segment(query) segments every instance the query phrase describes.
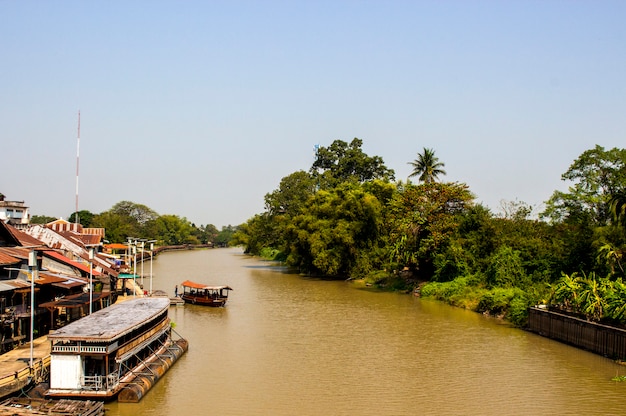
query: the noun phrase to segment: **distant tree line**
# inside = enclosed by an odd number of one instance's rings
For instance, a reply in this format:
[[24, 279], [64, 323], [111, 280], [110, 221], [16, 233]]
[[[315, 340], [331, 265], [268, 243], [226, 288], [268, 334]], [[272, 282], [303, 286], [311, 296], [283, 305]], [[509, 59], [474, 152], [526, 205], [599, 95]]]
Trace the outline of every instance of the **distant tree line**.
[[[68, 222], [78, 222], [84, 227], [104, 228], [106, 233], [106, 240], [112, 242], [125, 243], [128, 237], [154, 239], [160, 245], [203, 244], [211, 243], [217, 246], [224, 246], [228, 245], [237, 227], [229, 225], [219, 230], [212, 224], [197, 226], [185, 218], [170, 214], [160, 215], [148, 207], [144, 205], [128, 201], [121, 201], [108, 210], [98, 214], [85, 210], [72, 213], [68, 218]], [[30, 222], [44, 224], [56, 220], [56, 218], [47, 216], [33, 216]]]
[[265, 195], [265, 209], [237, 229], [231, 243], [244, 246], [247, 253], [281, 261], [305, 274], [347, 279], [361, 279], [368, 285], [395, 290], [412, 291], [479, 312], [502, 316], [519, 325], [524, 325], [529, 305], [549, 302], [592, 319], [623, 320], [626, 313], [626, 289], [623, 284], [626, 243], [626, 149], [606, 150], [601, 146], [585, 151], [561, 177], [572, 184], [567, 192], [555, 191], [542, 212], [523, 202], [505, 202], [497, 215], [478, 203], [466, 183], [441, 182], [445, 165], [437, 158], [433, 149], [425, 148], [409, 164], [414, 168], [406, 182], [395, 180], [394, 171], [386, 167], [380, 157], [367, 155], [362, 150], [362, 141], [356, 138], [349, 143], [337, 139], [328, 147], [319, 147], [315, 161], [308, 171], [297, 171], [282, 178], [277, 189]]

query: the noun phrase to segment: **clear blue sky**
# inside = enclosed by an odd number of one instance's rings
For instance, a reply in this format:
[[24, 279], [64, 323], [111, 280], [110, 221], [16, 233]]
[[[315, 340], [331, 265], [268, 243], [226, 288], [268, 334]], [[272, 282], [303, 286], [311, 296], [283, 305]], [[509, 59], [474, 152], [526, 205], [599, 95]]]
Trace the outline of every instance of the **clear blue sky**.
[[556, 190], [568, 187], [559, 177], [582, 152], [598, 144], [608, 148], [626, 146], [626, 1], [469, 1], [54, 1], [0, 1], [0, 134], [3, 158], [0, 191], [10, 200], [24, 200], [33, 214], [67, 217], [75, 208], [77, 113], [81, 112], [79, 208], [99, 213], [124, 200], [144, 204], [161, 214], [175, 214], [200, 224], [236, 225], [263, 211], [265, 194], [277, 188], [282, 178], [298, 170], [308, 170], [313, 162], [315, 145], [328, 146], [336, 139], [362, 138], [365, 154], [380, 156], [400, 181], [408, 177], [411, 162], [424, 147], [433, 148], [448, 172], [443, 180], [465, 182], [480, 201], [497, 213], [502, 201], [522, 201], [538, 207]]

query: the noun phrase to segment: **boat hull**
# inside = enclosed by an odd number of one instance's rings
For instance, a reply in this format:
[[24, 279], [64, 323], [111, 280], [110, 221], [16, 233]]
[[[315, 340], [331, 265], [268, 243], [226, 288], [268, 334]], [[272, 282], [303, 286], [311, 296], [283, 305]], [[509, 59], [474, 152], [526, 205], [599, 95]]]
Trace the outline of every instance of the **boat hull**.
[[226, 303], [226, 299], [220, 298], [217, 299], [200, 296], [186, 295], [182, 295], [181, 298], [187, 303], [213, 307], [223, 307]]

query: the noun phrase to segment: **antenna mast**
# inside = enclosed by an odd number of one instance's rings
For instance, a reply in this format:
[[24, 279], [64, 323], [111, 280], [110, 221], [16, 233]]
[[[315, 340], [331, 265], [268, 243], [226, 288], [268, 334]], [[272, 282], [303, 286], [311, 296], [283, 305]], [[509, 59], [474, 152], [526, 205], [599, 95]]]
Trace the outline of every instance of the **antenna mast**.
[[77, 148], [76, 171], [76, 184], [75, 207], [75, 223], [78, 224], [79, 220], [78, 216], [79, 196], [79, 162], [80, 140], [80, 109], [78, 112], [78, 118], [77, 141]]

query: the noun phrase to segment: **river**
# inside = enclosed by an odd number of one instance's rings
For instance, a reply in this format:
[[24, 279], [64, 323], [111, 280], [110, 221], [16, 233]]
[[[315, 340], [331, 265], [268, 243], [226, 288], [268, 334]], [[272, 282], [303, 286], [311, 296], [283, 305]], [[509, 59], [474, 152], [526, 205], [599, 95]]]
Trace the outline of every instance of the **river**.
[[[187, 279], [209, 284], [228, 285], [234, 289], [225, 308], [210, 308], [193, 305], [169, 308], [177, 333], [189, 340], [189, 350], [138, 404], [107, 403], [108, 416], [160, 415], [316, 415], [533, 415], [537, 414], [584, 415], [621, 414], [626, 407], [626, 383], [611, 381], [612, 377], [626, 374], [626, 368], [610, 360], [512, 327], [500, 321], [467, 311], [404, 294], [380, 293], [356, 288], [353, 284], [341, 281], [327, 281], [287, 273], [283, 268], [245, 255], [237, 248], [161, 253], [153, 262], [153, 288], [173, 293], [176, 285]], [[150, 265], [147, 261], [143, 268], [148, 277]], [[143, 286], [150, 287], [146, 276]]]

